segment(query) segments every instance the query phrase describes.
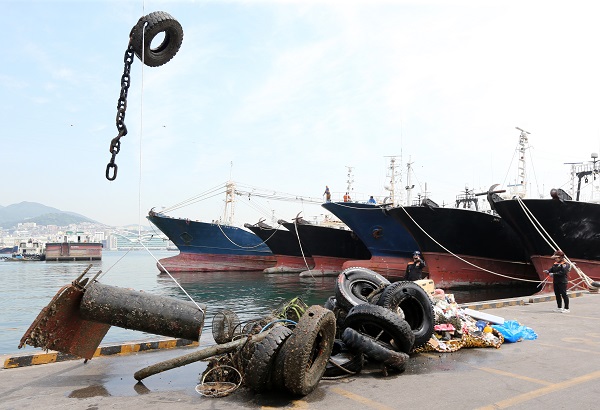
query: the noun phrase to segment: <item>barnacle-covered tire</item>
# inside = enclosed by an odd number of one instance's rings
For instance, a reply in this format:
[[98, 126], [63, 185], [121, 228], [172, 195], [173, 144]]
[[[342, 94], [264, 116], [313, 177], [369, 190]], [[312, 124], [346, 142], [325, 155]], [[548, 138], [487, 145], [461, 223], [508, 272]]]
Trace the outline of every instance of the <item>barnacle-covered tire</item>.
[[407, 322], [395, 313], [385, 307], [374, 305], [364, 304], [353, 307], [348, 313], [343, 324], [347, 328], [351, 328], [363, 334], [368, 335], [385, 345], [393, 349], [406, 353], [410, 352], [413, 346], [415, 338], [411, 328]]
[[254, 352], [245, 370], [245, 382], [247, 386], [256, 392], [261, 392], [271, 390], [271, 385], [275, 359], [278, 352], [283, 345], [286, 339], [292, 334], [292, 330], [284, 326], [275, 326], [266, 337], [255, 345]]
[[381, 275], [367, 268], [355, 267], [351, 267], [342, 271], [338, 276], [336, 283], [336, 301], [339, 306], [350, 309], [354, 306], [361, 304], [368, 303], [367, 296], [380, 287], [390, 285], [389, 281]]
[[283, 361], [283, 376], [285, 388], [291, 393], [304, 396], [313, 391], [324, 373], [327, 363], [332, 351], [336, 328], [336, 323], [334, 313], [316, 304], [308, 308], [297, 324], [292, 334], [285, 343], [279, 354], [284, 354]]
[[351, 328], [346, 328], [342, 335], [342, 339], [348, 347], [356, 351], [364, 353], [368, 358], [376, 362], [382, 363], [387, 367], [401, 372], [405, 370], [409, 355], [403, 352], [394, 351], [383, 345], [368, 335], [362, 334]]
[[378, 304], [393, 311], [402, 310], [405, 319], [410, 326], [415, 337], [414, 346], [416, 348], [421, 346], [427, 342], [431, 337], [434, 331], [435, 317], [431, 300], [425, 290], [419, 285], [412, 282], [403, 281], [393, 283], [386, 288], [379, 299]]
[[[152, 67], [160, 66], [166, 63], [172, 59], [181, 47], [183, 36], [183, 30], [179, 22], [166, 12], [158, 11], [142, 17], [132, 29], [130, 35], [130, 41], [134, 52], [139, 59], [145, 64]], [[152, 48], [152, 41], [160, 32], [164, 33], [163, 41], [156, 47]]]

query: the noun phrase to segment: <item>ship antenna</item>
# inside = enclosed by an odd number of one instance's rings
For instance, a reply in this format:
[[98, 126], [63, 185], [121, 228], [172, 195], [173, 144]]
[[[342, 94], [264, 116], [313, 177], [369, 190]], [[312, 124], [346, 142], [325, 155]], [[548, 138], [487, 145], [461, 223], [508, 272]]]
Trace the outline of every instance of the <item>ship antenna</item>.
[[409, 159], [406, 164], [407, 168], [406, 181], [406, 186], [405, 188], [407, 192], [407, 198], [406, 196], [407, 205], [411, 205], [411, 194], [413, 187], [414, 189], [414, 184], [411, 183], [411, 165], [414, 164], [410, 161], [410, 157], [409, 155]]
[[392, 206], [397, 206], [400, 201], [401, 203], [401, 197], [399, 202], [396, 199], [396, 183], [398, 178], [400, 183], [402, 182], [402, 174], [396, 171], [396, 162], [397, 154], [392, 156], [384, 156], [390, 158], [390, 164], [388, 168], [389, 170], [390, 184], [389, 188], [385, 187], [390, 193], [390, 197], [392, 201]]
[[351, 198], [353, 195], [353, 190], [352, 185], [354, 181], [353, 172], [354, 167], [350, 166], [346, 166], [347, 170], [347, 187], [346, 192], [351, 195]]
[[526, 169], [525, 152], [528, 147], [528, 135], [531, 133], [518, 127], [514, 127], [521, 132], [519, 138], [519, 143], [517, 149], [519, 153], [518, 168], [518, 182], [512, 187], [512, 191], [513, 196], [517, 195], [522, 198], [526, 197], [527, 189], [527, 182]]

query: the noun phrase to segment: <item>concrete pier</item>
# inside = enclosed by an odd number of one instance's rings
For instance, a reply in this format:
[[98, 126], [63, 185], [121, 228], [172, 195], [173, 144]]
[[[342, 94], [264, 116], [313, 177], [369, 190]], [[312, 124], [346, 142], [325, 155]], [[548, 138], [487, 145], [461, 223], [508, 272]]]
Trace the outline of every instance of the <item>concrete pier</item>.
[[539, 335], [537, 340], [503, 344], [500, 349], [488, 348], [462, 349], [453, 353], [425, 353], [412, 355], [405, 372], [384, 377], [378, 367], [370, 364], [361, 374], [338, 380], [322, 380], [316, 390], [306, 397], [296, 398], [281, 394], [254, 394], [243, 387], [225, 398], [205, 398], [194, 390], [207, 363], [200, 362], [168, 371], [145, 379], [143, 384], [138, 384], [133, 377], [134, 372], [148, 365], [185, 354], [199, 347], [183, 347], [175, 349], [162, 349], [140, 353], [96, 357], [88, 362], [74, 360], [36, 366], [27, 366], [0, 370], [0, 409], [96, 408], [195, 409], [220, 409], [289, 408], [343, 410], [355, 408], [370, 409], [595, 409], [600, 406], [600, 295], [583, 292], [571, 294], [570, 314], [553, 312], [556, 305], [553, 296], [530, 297], [468, 305], [471, 309], [486, 308], [485, 312], [518, 322], [533, 329]]

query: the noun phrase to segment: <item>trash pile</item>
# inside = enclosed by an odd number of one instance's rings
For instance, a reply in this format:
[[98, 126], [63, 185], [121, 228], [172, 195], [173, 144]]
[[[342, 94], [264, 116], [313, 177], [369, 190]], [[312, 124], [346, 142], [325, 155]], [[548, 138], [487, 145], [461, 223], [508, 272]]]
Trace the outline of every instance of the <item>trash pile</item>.
[[430, 351], [445, 352], [451, 352], [456, 351], [464, 347], [491, 347], [500, 348], [504, 340], [502, 333], [492, 327], [489, 322], [482, 320], [477, 320], [467, 313], [469, 310], [460, 308], [455, 301], [452, 294], [445, 294], [442, 289], [436, 289], [431, 297], [435, 315], [435, 319], [434, 332], [429, 340], [423, 345], [414, 350], [417, 352], [426, 352]]
[[232, 311], [219, 312], [213, 321], [213, 336], [218, 343], [229, 343], [236, 339], [240, 340], [239, 346], [225, 355], [211, 358], [196, 390], [206, 397], [221, 397], [243, 385], [256, 392], [283, 391], [299, 396], [307, 395], [315, 389], [321, 379], [338, 379], [359, 373], [367, 362], [378, 364], [384, 374], [404, 372], [411, 353], [434, 351], [451, 352], [464, 347], [499, 347], [504, 341], [503, 334], [484, 321], [474, 319], [457, 306], [452, 295], [446, 295], [441, 289], [433, 290], [433, 281], [399, 282], [391, 283], [382, 276], [366, 268], [348, 268], [338, 275], [334, 295], [328, 298], [323, 307], [315, 305], [308, 307], [299, 297], [288, 302], [270, 316], [242, 325]]

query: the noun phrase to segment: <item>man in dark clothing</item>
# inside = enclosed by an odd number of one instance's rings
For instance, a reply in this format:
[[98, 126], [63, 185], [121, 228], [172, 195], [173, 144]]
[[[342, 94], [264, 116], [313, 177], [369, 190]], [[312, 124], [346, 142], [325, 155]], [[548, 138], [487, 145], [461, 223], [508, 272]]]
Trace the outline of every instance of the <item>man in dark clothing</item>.
[[[567, 294], [568, 274], [571, 268], [570, 264], [566, 262], [564, 252], [557, 250], [552, 256], [555, 262], [551, 268], [543, 271], [553, 277], [553, 282], [554, 292], [556, 297], [557, 307], [556, 311], [563, 313], [569, 313], [569, 299]], [[562, 306], [564, 300], [564, 310]]]
[[421, 258], [421, 254], [418, 250], [413, 253], [413, 261], [409, 262], [407, 266], [405, 275], [404, 279], [407, 280], [413, 281], [422, 279], [422, 269], [426, 266], [425, 261]]

